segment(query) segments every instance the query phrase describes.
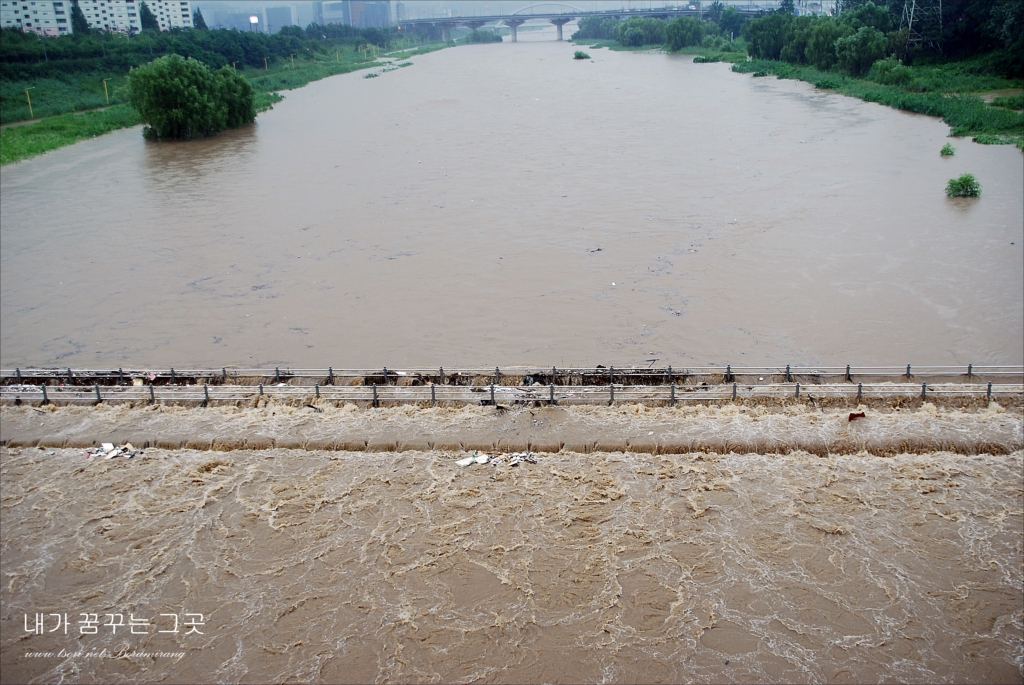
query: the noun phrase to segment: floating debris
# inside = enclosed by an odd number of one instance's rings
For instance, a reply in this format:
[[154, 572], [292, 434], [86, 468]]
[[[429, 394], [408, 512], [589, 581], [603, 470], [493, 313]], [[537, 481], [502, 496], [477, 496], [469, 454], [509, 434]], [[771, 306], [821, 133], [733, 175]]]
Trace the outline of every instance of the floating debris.
[[122, 446], [118, 447], [111, 443], [101, 443], [101, 447], [87, 449], [83, 454], [90, 458], [97, 456], [102, 456], [106, 459], [112, 459], [119, 456], [130, 459], [142, 452], [137, 449], [129, 442]]
[[465, 467], [474, 464], [485, 464], [490, 463], [495, 466], [503, 464], [510, 466], [515, 466], [524, 462], [537, 464], [537, 456], [531, 452], [503, 453], [475, 452], [470, 456], [454, 462], [459, 466]]
[[852, 422], [857, 419], [866, 418], [865, 412], [853, 412], [849, 414], [849, 422]]

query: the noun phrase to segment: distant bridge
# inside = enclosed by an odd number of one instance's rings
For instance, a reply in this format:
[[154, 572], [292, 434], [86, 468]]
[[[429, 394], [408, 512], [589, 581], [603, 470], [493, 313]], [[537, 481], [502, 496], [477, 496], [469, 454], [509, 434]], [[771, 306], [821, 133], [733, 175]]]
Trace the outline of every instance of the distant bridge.
[[[569, 3], [537, 3], [507, 14], [404, 19], [397, 25], [400, 30], [414, 30], [419, 27], [431, 26], [439, 28], [445, 41], [449, 40], [452, 27], [464, 26], [475, 30], [490, 24], [497, 26], [504, 25], [510, 28], [512, 42], [517, 42], [517, 28], [529, 20], [546, 20], [557, 27], [557, 40], [563, 40], [563, 26], [571, 21], [589, 17], [602, 17], [624, 19], [636, 17], [646, 17], [666, 20], [682, 16], [702, 17], [706, 10], [697, 3], [687, 3], [677, 6], [667, 6], [659, 8], [625, 8], [614, 10], [585, 11]], [[740, 13], [751, 16], [776, 7], [778, 3], [769, 2], [759, 4], [733, 5]]]

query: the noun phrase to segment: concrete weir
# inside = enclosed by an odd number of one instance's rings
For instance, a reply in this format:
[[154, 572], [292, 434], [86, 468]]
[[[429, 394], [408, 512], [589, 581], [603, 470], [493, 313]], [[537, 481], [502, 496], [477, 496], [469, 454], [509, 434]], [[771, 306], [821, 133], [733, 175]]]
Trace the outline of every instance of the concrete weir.
[[583, 369], [336, 370], [252, 369], [129, 371], [20, 370], [2, 372], [0, 439], [7, 447], [91, 447], [106, 442], [176, 449], [232, 450], [276, 448], [349, 451], [626, 452], [666, 454], [742, 452], [775, 453], [802, 451], [816, 454], [859, 453], [886, 454], [943, 450], [966, 454], [1011, 452], [1022, 448], [1024, 393], [1020, 367], [932, 367], [803, 369], [731, 368], [721, 369], [650, 369], [603, 367]]

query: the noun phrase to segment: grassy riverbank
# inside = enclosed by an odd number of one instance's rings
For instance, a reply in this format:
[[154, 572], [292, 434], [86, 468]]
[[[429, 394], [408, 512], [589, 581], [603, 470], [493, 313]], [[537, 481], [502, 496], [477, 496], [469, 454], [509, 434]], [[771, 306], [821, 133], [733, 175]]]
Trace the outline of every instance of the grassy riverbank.
[[[46, 117], [35, 123], [5, 128], [0, 133], [0, 166], [19, 161], [93, 137], [141, 123], [138, 114], [125, 100], [119, 89], [124, 83], [124, 76], [108, 81], [112, 105], [104, 109], [74, 110], [76, 106], [98, 107], [106, 104], [102, 89], [97, 102], [91, 89], [96, 76], [78, 74], [62, 80], [40, 79], [22, 83], [4, 84], [7, 91], [15, 95], [28, 87], [32, 88], [34, 114]], [[358, 70], [382, 66], [381, 62], [364, 58], [355, 50], [338, 50], [333, 60], [324, 55], [298, 61], [293, 68], [290, 62], [280, 62], [263, 69], [239, 69], [249, 80], [256, 91], [256, 111], [265, 111], [284, 98], [278, 91], [300, 88], [313, 81]], [[391, 59], [403, 59], [448, 47], [444, 42], [421, 46], [416, 49], [388, 55]], [[3, 101], [11, 120], [17, 121], [29, 118], [26, 101], [23, 114], [6, 93]], [[36, 106], [39, 101], [45, 102], [41, 110]]]
[[1024, 150], [1024, 113], [1008, 108], [1019, 101], [1011, 97], [987, 103], [977, 94], [989, 91], [1022, 87], [1022, 83], [983, 73], [972, 73], [971, 62], [922, 67], [905, 67], [904, 85], [879, 83], [871, 78], [877, 74], [873, 71], [863, 78], [823, 71], [811, 67], [770, 60], [749, 60], [733, 53], [712, 53], [694, 60], [705, 62], [716, 61], [733, 62], [733, 72], [761, 76], [773, 75], [779, 78], [796, 79], [811, 83], [820, 88], [906, 111], [938, 117], [951, 126], [951, 137], [971, 137], [976, 142], [986, 144], [1012, 144]]
[[128, 104], [118, 104], [105, 109], [53, 116], [33, 124], [8, 128], [0, 131], [0, 166], [25, 159], [118, 129], [134, 126], [140, 123], [138, 112]]
[[[824, 89], [902, 110], [938, 117], [951, 126], [951, 137], [970, 137], [976, 142], [984, 144], [1012, 144], [1024, 150], [1024, 95], [997, 96], [987, 103], [979, 94], [988, 92], [1024, 88], [1024, 82], [988, 73], [984, 59], [980, 59], [927, 66], [901, 66], [900, 84], [880, 83], [885, 77], [874, 69], [863, 78], [775, 60], [750, 60], [745, 52], [729, 49], [744, 45], [738, 41], [724, 50], [712, 50], [695, 46], [682, 48], [678, 53], [693, 55], [696, 63], [731, 62], [733, 72], [761, 77], [772, 75], [781, 78], [802, 80]], [[658, 49], [662, 46], [625, 47], [613, 40], [576, 40], [575, 43], [597, 49], [604, 47], [615, 50], [632, 51]]]

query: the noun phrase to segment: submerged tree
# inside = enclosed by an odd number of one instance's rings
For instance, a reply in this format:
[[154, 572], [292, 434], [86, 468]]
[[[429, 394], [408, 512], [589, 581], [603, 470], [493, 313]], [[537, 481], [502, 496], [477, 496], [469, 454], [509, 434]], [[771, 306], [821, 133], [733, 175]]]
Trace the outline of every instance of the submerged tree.
[[202, 14], [199, 8], [196, 8], [193, 14], [193, 28], [201, 30], [208, 30], [208, 27]]
[[127, 84], [129, 100], [145, 124], [144, 135], [152, 139], [190, 139], [214, 135], [225, 128], [237, 127], [254, 121], [256, 115], [253, 89], [247, 80], [226, 66], [214, 73], [200, 62], [177, 55], [168, 55], [130, 71]]

